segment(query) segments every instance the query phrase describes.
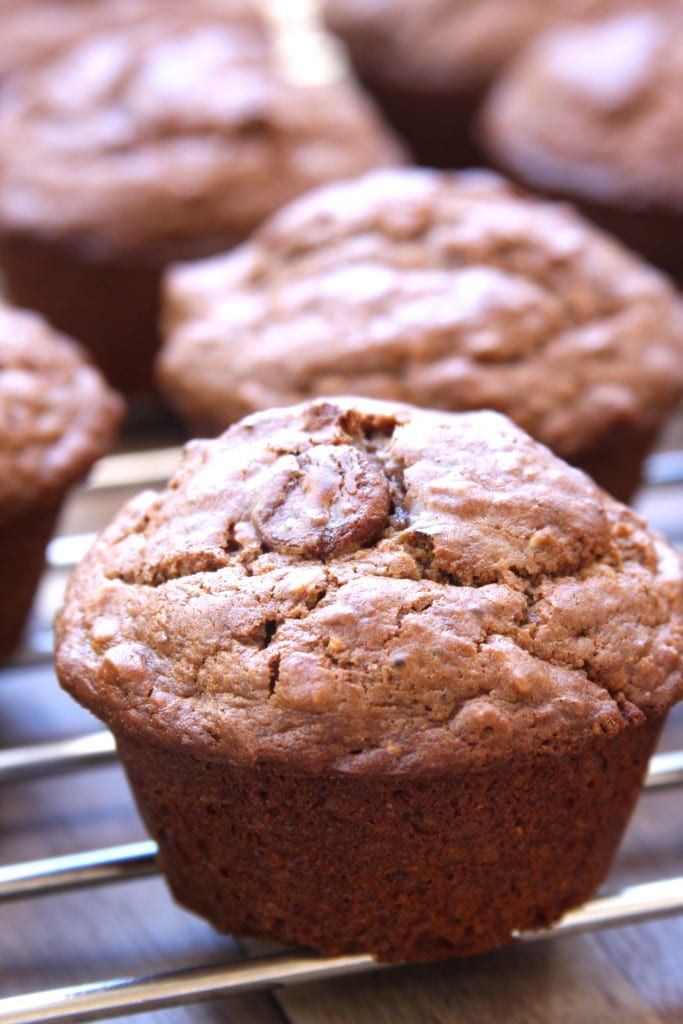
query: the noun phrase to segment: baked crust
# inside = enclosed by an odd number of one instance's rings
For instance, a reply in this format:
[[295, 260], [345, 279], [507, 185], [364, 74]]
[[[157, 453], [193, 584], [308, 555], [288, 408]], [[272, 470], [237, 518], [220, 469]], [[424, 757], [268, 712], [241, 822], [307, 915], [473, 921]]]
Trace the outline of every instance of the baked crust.
[[661, 724], [654, 720], [612, 736], [595, 736], [573, 753], [513, 759], [475, 771], [464, 766], [438, 776], [311, 775], [217, 764], [120, 735], [118, 748], [146, 822], [159, 845], [160, 865], [177, 899], [224, 931], [310, 946], [330, 956], [368, 951], [383, 961], [424, 961], [481, 953], [514, 941], [519, 932], [551, 926], [565, 911], [588, 900], [604, 877], [637, 795]]

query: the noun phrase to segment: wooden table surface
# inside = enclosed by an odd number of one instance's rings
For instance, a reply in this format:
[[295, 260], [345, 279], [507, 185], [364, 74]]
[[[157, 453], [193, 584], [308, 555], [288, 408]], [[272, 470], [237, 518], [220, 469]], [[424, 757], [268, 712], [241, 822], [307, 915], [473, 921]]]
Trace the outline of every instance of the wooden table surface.
[[[683, 1023], [683, 916], [660, 921], [509, 949], [475, 959], [418, 967], [408, 967], [283, 990], [276, 994], [255, 994], [126, 1018], [142, 1022], [233, 1022], [237, 1024], [367, 1024], [533, 1022], [625, 1024]], [[25, 900], [0, 906], [0, 997], [107, 978], [146, 974], [189, 965], [223, 961], [244, 955], [238, 941], [215, 934], [208, 925], [174, 905], [160, 877]], [[145, 837], [118, 765], [67, 775], [0, 786], [0, 864], [115, 845]], [[58, 689], [50, 661], [8, 668], [0, 672], [0, 748], [98, 730], [101, 726]], [[643, 795], [606, 888], [650, 879], [683, 876], [683, 796], [678, 790]], [[126, 495], [125, 490], [80, 492], [68, 506], [61, 528], [68, 533], [98, 527]], [[644, 488], [637, 502], [656, 524], [660, 519], [675, 541], [683, 541], [683, 484]], [[51, 572], [35, 609], [34, 627], [45, 626], [63, 584], [63, 574]], [[660, 749], [683, 749], [683, 704], [669, 718]], [[679, 422], [666, 444], [683, 446], [683, 428]]]
[[[284, 990], [276, 994], [257, 994], [123, 1018], [151, 1024], [230, 1022], [237, 1024], [394, 1024], [548, 1024], [625, 1024], [683, 1024], [683, 916], [662, 921], [517, 947], [478, 958], [419, 967], [409, 967]], [[147, 974], [196, 964], [219, 963], [245, 955], [238, 941], [218, 935], [205, 923], [174, 905], [160, 877], [73, 893], [25, 900], [0, 906], [0, 997], [116, 977]], [[145, 836], [118, 765], [70, 775], [0, 786], [0, 865], [138, 840]], [[50, 662], [0, 670], [0, 748], [97, 731], [101, 726], [59, 690]], [[675, 790], [643, 795], [606, 887], [683, 875], [683, 795]], [[683, 484], [645, 488], [636, 502], [650, 519], [679, 543], [683, 540], [683, 488]], [[66, 510], [61, 529], [68, 533], [100, 527], [128, 492], [121, 491], [80, 493]], [[294, 34], [310, 53], [305, 29], [317, 0], [265, 0], [277, 15], [300, 18]], [[63, 584], [63, 574], [50, 574], [36, 607], [34, 627], [45, 629]], [[659, 749], [683, 749], [683, 704], [670, 717]], [[665, 439], [665, 447], [683, 447], [682, 417]], [[325, 67], [314, 62], [308, 69], [324, 78]], [[299, 49], [292, 49], [292, 66], [300, 71]]]

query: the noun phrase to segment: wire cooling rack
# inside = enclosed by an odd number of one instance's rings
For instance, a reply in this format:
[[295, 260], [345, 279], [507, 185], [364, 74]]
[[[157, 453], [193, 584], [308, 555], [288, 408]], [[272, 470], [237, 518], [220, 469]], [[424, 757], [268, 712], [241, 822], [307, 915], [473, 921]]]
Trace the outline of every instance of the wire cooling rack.
[[[256, 990], [269, 990], [316, 980], [380, 970], [383, 966], [365, 954], [326, 959], [304, 950], [289, 950], [228, 963], [176, 968], [151, 975], [114, 978], [0, 998], [0, 1024], [89, 1021], [183, 1005]], [[155, 843], [145, 840], [0, 866], [0, 904], [80, 890], [121, 884], [158, 874]], [[539, 942], [561, 936], [636, 923], [683, 913], [683, 875], [650, 880], [598, 897], [564, 917], [552, 930], [519, 935], [520, 942]], [[104, 730], [64, 739], [50, 739], [0, 750], [0, 787], [79, 772], [90, 772], [117, 761], [113, 737]], [[23, 667], [51, 659], [51, 633], [45, 622], [49, 620], [66, 574], [91, 543], [93, 533], [86, 531], [59, 536], [49, 547], [46, 580], [49, 605], [42, 610], [43, 624], [35, 623], [24, 649], [0, 673], [0, 685]], [[176, 466], [180, 449], [173, 447], [107, 457], [95, 467], [79, 501], [162, 483]], [[643, 799], [656, 792], [683, 786], [683, 750], [657, 754], [651, 761]], [[644, 501], [654, 490], [683, 482], [683, 451], [668, 451], [649, 459]], [[683, 517], [680, 513], [669, 522], [674, 543], [683, 541]]]

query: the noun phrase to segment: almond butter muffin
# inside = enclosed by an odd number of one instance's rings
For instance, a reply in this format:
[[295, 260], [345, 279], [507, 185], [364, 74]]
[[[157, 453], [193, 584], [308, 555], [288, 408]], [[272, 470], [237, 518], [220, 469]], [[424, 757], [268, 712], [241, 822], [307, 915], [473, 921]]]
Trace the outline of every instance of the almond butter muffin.
[[247, 412], [321, 395], [352, 393], [451, 410], [493, 408], [505, 413], [562, 457], [584, 469], [619, 498], [626, 501], [638, 484], [642, 462], [659, 428], [683, 392], [683, 320], [679, 298], [664, 278], [562, 205], [538, 201], [486, 172], [457, 174], [416, 169], [377, 172], [309, 195], [282, 211], [233, 254], [173, 269], [168, 276], [164, 316], [166, 341], [159, 360], [160, 382], [170, 401], [197, 433], [215, 433]]
[[536, 34], [564, 20], [595, 17], [603, 12], [634, 5], [630, 0], [425, 0], [326, 0], [324, 8], [327, 26], [343, 41], [358, 77], [378, 101], [389, 121], [407, 141], [420, 162], [430, 165], [454, 168], [482, 162], [475, 126], [475, 114], [487, 90], [508, 61]]
[[73, 574], [57, 624], [57, 669], [62, 685], [113, 730], [142, 814], [160, 849], [160, 863], [178, 900], [225, 930], [311, 946], [328, 954], [366, 950], [385, 960], [423, 960], [480, 952], [513, 940], [516, 930], [544, 927], [592, 893], [609, 867], [666, 710], [683, 695], [683, 566], [680, 558], [635, 515], [496, 412], [451, 414], [343, 397], [254, 414], [213, 440], [191, 442], [166, 490], [141, 494], [120, 512]]
[[121, 402], [75, 344], [53, 331], [40, 317], [1, 304], [0, 309], [0, 553], [2, 568], [0, 591], [0, 656], [6, 656], [16, 644], [27, 618], [43, 565], [44, 553], [66, 491], [112, 445], [123, 410]]
[[559, 28], [538, 38], [504, 74], [492, 92], [483, 114], [483, 130], [493, 161], [527, 186], [574, 201], [592, 218], [678, 280], [683, 281], [683, 106], [680, 99], [683, 89], [683, 6], [672, 3], [667, 11], [648, 8], [599, 21], [596, 25]]
[[298, 87], [281, 78], [261, 31], [248, 22], [230, 22], [193, 5], [173, 5], [142, 21], [96, 31], [54, 60], [11, 80], [0, 100], [0, 255], [11, 295], [19, 304], [32, 306], [89, 347], [112, 382], [131, 395], [145, 393], [151, 386], [152, 353], [156, 349], [159, 274], [169, 261], [228, 249], [281, 204], [315, 185], [400, 159], [399, 151], [364, 98], [349, 85]]

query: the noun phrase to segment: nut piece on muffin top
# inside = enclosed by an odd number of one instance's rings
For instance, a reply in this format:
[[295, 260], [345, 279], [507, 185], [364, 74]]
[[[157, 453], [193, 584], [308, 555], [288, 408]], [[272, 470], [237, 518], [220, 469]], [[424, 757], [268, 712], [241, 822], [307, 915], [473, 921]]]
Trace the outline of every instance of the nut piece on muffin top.
[[[683, 391], [683, 321], [679, 299], [668, 281], [563, 205], [539, 201], [486, 172], [450, 173], [411, 169], [381, 171], [309, 194], [279, 213], [233, 254], [173, 269], [167, 279], [164, 321], [166, 340], [158, 367], [162, 389], [195, 431], [217, 431], [245, 413], [322, 394], [352, 393], [452, 410], [494, 407], [565, 458], [584, 468], [620, 497], [626, 498], [637, 483], [639, 465], [658, 428]], [[635, 459], [630, 468], [620, 463], [631, 452]]]

